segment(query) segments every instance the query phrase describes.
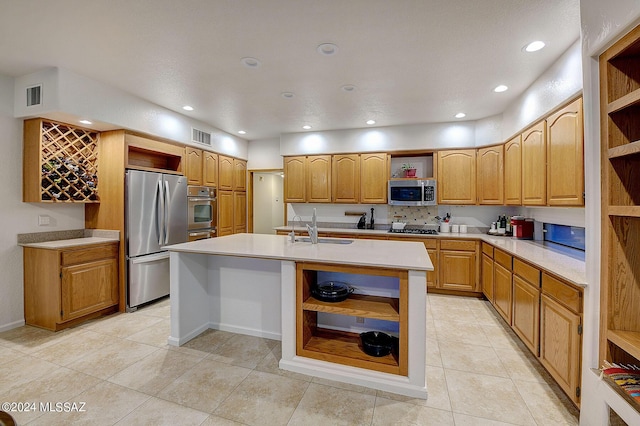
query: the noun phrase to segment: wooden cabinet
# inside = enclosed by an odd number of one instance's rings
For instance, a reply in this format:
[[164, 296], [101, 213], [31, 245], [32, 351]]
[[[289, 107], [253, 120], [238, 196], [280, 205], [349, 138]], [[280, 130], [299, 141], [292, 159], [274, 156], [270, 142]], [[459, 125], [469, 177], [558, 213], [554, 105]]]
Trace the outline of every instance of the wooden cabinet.
[[205, 186], [217, 187], [218, 183], [218, 154], [208, 151], [204, 151], [202, 184]]
[[438, 288], [461, 291], [474, 292], [480, 292], [478, 277], [478, 244], [476, 241], [464, 240], [441, 240], [439, 253], [440, 269]]
[[440, 151], [438, 154], [437, 181], [438, 189], [437, 199], [439, 204], [450, 204], [459, 205], [476, 204], [476, 150], [470, 149], [465, 150], [456, 150]]
[[495, 303], [494, 298], [494, 262], [493, 258], [494, 248], [489, 244], [482, 242], [482, 260], [481, 269], [482, 291], [486, 298], [493, 304]]
[[332, 198], [334, 203], [350, 203], [354, 204], [360, 202], [360, 154], [342, 154], [332, 156]]
[[57, 331], [102, 314], [116, 311], [119, 303], [118, 260], [118, 242], [105, 244], [80, 246], [62, 249], [49, 249], [24, 247], [24, 274], [25, 320], [26, 324]]
[[504, 205], [504, 145], [499, 145], [490, 147], [482, 148], [477, 150], [477, 176], [476, 174], [478, 204], [485, 205]]
[[582, 290], [572, 286], [543, 272], [542, 279], [542, 293], [540, 305], [540, 361], [574, 403], [579, 404], [580, 398], [582, 311]]
[[522, 192], [522, 173], [521, 140], [521, 136], [518, 135], [506, 143], [504, 149], [504, 197], [506, 205], [522, 205], [522, 200], [521, 194]]
[[246, 192], [233, 191], [233, 196], [233, 223], [234, 233], [242, 233], [247, 232], [246, 228], [247, 224], [246, 201]]
[[308, 156], [306, 164], [306, 202], [331, 203], [331, 155], [318, 155], [316, 156]]
[[234, 195], [232, 191], [218, 191], [217, 195], [218, 215], [217, 236], [223, 236], [234, 234]]
[[306, 202], [306, 156], [297, 156], [295, 157], [285, 157], [283, 161], [284, 179], [284, 201], [288, 203], [299, 203]]
[[[296, 264], [296, 355], [351, 366], [403, 376], [408, 376], [408, 271], [384, 269], [308, 263]], [[398, 337], [398, 349], [383, 357], [375, 357], [365, 354], [359, 346], [359, 333], [340, 331], [326, 327], [320, 312], [327, 318], [336, 315], [344, 317], [358, 317], [386, 323], [385, 331], [393, 328]], [[324, 302], [314, 298], [310, 292], [313, 285], [337, 274], [341, 274], [362, 281], [361, 276], [375, 276], [377, 281], [383, 280], [385, 286], [389, 286], [389, 291], [399, 297], [384, 297], [361, 294], [349, 296], [345, 301], [333, 303]], [[372, 328], [366, 328], [361, 331], [368, 331]]]
[[247, 179], [247, 161], [237, 159], [233, 158], [233, 191], [246, 191]]
[[188, 185], [203, 185], [203, 150], [190, 147], [185, 147], [186, 167], [186, 174]]
[[537, 356], [539, 355], [540, 307], [540, 271], [518, 259], [513, 259], [513, 307], [512, 328], [526, 346]]
[[512, 287], [512, 274], [511, 267], [512, 257], [509, 255], [495, 248], [494, 255], [494, 306], [496, 310], [505, 320], [510, 326], [512, 323], [512, 304], [513, 300]]
[[547, 201], [549, 206], [584, 206], [584, 156], [582, 98], [580, 98], [550, 116], [547, 120]]
[[546, 121], [542, 120], [532, 127], [526, 130], [522, 135], [521, 143], [522, 173], [522, 205], [546, 205], [546, 178], [547, 174], [546, 167]]
[[390, 156], [385, 153], [367, 153], [361, 155], [360, 202], [364, 204], [387, 204], [387, 199], [388, 181], [390, 174]]
[[233, 190], [234, 186], [234, 159], [223, 155], [218, 155], [218, 190]]

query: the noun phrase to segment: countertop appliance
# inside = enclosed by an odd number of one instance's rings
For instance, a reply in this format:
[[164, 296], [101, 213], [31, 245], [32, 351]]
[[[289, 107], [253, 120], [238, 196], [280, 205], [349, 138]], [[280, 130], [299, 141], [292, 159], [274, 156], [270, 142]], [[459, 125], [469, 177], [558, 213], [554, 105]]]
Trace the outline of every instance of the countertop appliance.
[[148, 302], [169, 294], [169, 253], [160, 247], [167, 245], [181, 243], [187, 241], [187, 177], [175, 175], [133, 170], [126, 170], [126, 225], [127, 291], [127, 307], [131, 309]]
[[188, 241], [194, 241], [207, 238], [215, 237], [216, 233], [217, 211], [216, 188], [205, 186], [188, 186], [187, 191], [188, 238]]
[[399, 206], [433, 206], [437, 205], [436, 188], [436, 180], [423, 180], [400, 179], [398, 180], [390, 180], [388, 183], [388, 204]]
[[512, 234], [514, 238], [521, 239], [533, 239], [534, 235], [534, 219], [526, 219], [522, 216], [511, 216]]
[[406, 227], [402, 229], [393, 229], [393, 228], [388, 231], [391, 233], [416, 234], [438, 235], [437, 234], [439, 233], [435, 230], [431, 229], [426, 229], [406, 228]]

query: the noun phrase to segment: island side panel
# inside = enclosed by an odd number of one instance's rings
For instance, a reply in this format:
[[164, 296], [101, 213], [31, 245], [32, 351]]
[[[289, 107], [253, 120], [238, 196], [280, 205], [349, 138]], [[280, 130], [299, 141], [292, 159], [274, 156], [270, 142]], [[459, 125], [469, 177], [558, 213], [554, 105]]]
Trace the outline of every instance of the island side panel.
[[292, 261], [282, 261], [281, 266], [281, 275], [282, 279], [281, 292], [282, 313], [281, 314], [282, 336], [282, 353], [281, 360], [292, 360], [296, 355], [296, 267], [296, 263]]
[[408, 313], [409, 317], [408, 324], [408, 342], [409, 346], [408, 351], [408, 365], [409, 369], [408, 373], [410, 384], [420, 387], [426, 387], [426, 311], [427, 307], [426, 298], [426, 272], [422, 271], [410, 270], [408, 274]]
[[171, 315], [171, 334], [167, 343], [174, 346], [179, 346], [187, 342], [209, 328], [210, 320], [210, 305], [208, 271], [208, 255], [203, 254], [170, 252], [170, 293]]
[[282, 335], [281, 324], [281, 261], [245, 257], [223, 256], [210, 256], [209, 263], [210, 301], [210, 328], [241, 334], [280, 340]]

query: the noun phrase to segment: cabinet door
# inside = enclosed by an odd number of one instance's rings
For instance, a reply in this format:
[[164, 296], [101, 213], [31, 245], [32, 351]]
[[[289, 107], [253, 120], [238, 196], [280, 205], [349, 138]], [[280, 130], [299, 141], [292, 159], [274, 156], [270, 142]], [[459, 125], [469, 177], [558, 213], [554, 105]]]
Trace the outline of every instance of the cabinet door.
[[438, 284], [438, 279], [437, 281], [438, 273], [438, 253], [437, 249], [427, 249], [427, 252], [433, 265], [434, 269], [433, 271], [427, 271], [426, 275], [427, 285], [427, 289], [432, 288], [437, 288]]
[[285, 157], [283, 162], [284, 172], [284, 201], [290, 203], [300, 203], [306, 201], [306, 181], [305, 174], [306, 156], [299, 156], [297, 157]]
[[203, 178], [203, 185], [208, 186], [212, 186], [217, 187], [218, 177], [218, 154], [207, 151], [204, 151]]
[[546, 129], [545, 120], [543, 120], [523, 133], [521, 150], [522, 156], [522, 205], [546, 205]]
[[543, 293], [541, 297], [540, 322], [540, 361], [572, 400], [578, 404], [580, 398], [575, 395], [580, 382], [581, 356], [581, 337], [578, 329], [581, 324], [581, 317], [556, 302]]
[[478, 203], [482, 205], [504, 205], [504, 193], [503, 186], [504, 178], [503, 174], [504, 170], [503, 166], [504, 148], [502, 145], [478, 149], [477, 152], [477, 183]]
[[359, 203], [360, 199], [360, 156], [357, 154], [347, 154], [343, 155], [332, 155], [332, 197], [334, 203]]
[[521, 196], [522, 188], [522, 173], [521, 140], [521, 136], [519, 135], [514, 138], [505, 144], [505, 156], [504, 161], [505, 165], [504, 178], [504, 192], [505, 204], [510, 205], [522, 205], [522, 200]]
[[233, 225], [234, 229], [234, 233], [241, 233], [246, 232], [246, 227], [247, 223], [246, 216], [247, 218], [246, 209], [246, 192], [241, 192], [233, 191], [234, 211], [233, 215], [234, 219]]
[[581, 98], [547, 118], [547, 200], [549, 205], [556, 206], [584, 206], [583, 194], [584, 190], [583, 126], [582, 100]]
[[218, 190], [233, 190], [233, 175], [234, 169], [233, 158], [227, 157], [219, 154], [219, 161]]
[[459, 205], [476, 204], [476, 150], [453, 150], [451, 151], [439, 151], [438, 156], [437, 178], [438, 192], [437, 196], [439, 204], [452, 204]]
[[331, 202], [331, 156], [328, 155], [307, 156], [306, 169], [306, 201], [311, 202], [316, 202], [327, 203]]
[[62, 311], [61, 320], [65, 321], [98, 311], [105, 308], [118, 304], [118, 260], [113, 258], [70, 266], [61, 268], [62, 273], [61, 290]]
[[452, 290], [469, 291], [473, 292], [477, 291], [476, 262], [476, 252], [440, 250], [440, 275], [439, 288]]
[[234, 230], [233, 224], [234, 216], [234, 200], [232, 191], [218, 191], [217, 197], [218, 199], [218, 221], [217, 232], [218, 236], [232, 235]]
[[499, 314], [505, 319], [509, 325], [511, 325], [512, 319], [512, 272], [495, 262], [494, 263], [494, 306]]
[[237, 159], [233, 159], [233, 189], [239, 191], [246, 191], [246, 183], [247, 179], [246, 172], [246, 161]]
[[388, 182], [390, 175], [390, 156], [385, 153], [369, 153], [365, 154], [361, 154], [361, 173], [360, 202], [364, 204], [387, 204], [387, 192]]
[[494, 302], [494, 287], [493, 264], [493, 259], [483, 253], [482, 258], [482, 289], [483, 293], [488, 300], [493, 304]]
[[515, 274], [513, 276], [513, 312], [512, 325], [513, 329], [527, 347], [537, 356], [539, 351], [539, 330], [540, 324], [539, 320], [540, 304], [540, 290]]
[[186, 173], [188, 185], [202, 185], [203, 168], [203, 150], [197, 149], [190, 147], [186, 147]]

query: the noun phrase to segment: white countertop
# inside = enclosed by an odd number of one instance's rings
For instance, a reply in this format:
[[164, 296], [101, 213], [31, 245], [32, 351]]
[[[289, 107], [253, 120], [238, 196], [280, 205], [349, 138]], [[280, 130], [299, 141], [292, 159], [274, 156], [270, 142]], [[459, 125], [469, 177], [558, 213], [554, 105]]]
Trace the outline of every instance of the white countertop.
[[299, 242], [291, 243], [288, 236], [283, 236], [259, 234], [235, 234], [228, 236], [220, 237], [173, 245], [164, 247], [169, 251], [270, 259], [315, 262], [378, 267], [408, 270], [433, 270], [433, 266], [423, 244], [419, 242], [408, 242], [377, 240], [354, 239], [351, 244], [343, 244]]
[[84, 237], [82, 238], [76, 238], [35, 243], [25, 243], [19, 244], [20, 246], [34, 248], [49, 249], [53, 250], [85, 245], [94, 245], [115, 242], [119, 242], [119, 238], [91, 237]]
[[[574, 258], [544, 245], [541, 241], [521, 240], [511, 237], [494, 236], [481, 233], [440, 233], [436, 235], [391, 233], [383, 229], [376, 229], [372, 230], [364, 229], [338, 228], [319, 228], [319, 233], [328, 233], [363, 236], [368, 235], [378, 235], [396, 238], [414, 238], [427, 239], [432, 238], [443, 239], [447, 238], [464, 239], [474, 239], [484, 241], [510, 254], [520, 258], [529, 263], [556, 275], [576, 285], [583, 287], [587, 287], [586, 274], [586, 268], [584, 260]], [[291, 231], [291, 226], [283, 226], [274, 229], [282, 231]], [[295, 231], [303, 231], [300, 226]]]

